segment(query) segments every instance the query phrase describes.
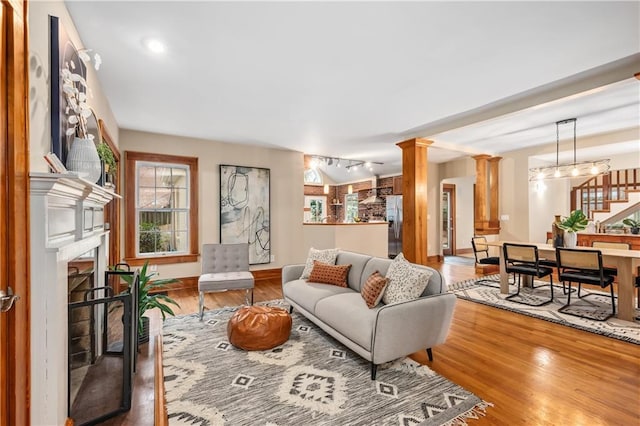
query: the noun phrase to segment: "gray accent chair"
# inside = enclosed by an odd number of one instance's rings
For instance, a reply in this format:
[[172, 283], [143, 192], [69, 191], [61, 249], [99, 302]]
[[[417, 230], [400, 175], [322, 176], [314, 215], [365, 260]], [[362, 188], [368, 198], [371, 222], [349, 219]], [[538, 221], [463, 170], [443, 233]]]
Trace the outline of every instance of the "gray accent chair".
[[199, 300], [199, 311], [200, 319], [202, 322], [204, 307], [204, 292], [219, 292], [223, 291], [245, 289], [245, 304], [253, 304], [254, 277], [249, 270], [249, 247], [248, 243], [240, 243], [238, 244], [204, 244], [202, 252], [202, 274], [199, 278], [198, 282]]

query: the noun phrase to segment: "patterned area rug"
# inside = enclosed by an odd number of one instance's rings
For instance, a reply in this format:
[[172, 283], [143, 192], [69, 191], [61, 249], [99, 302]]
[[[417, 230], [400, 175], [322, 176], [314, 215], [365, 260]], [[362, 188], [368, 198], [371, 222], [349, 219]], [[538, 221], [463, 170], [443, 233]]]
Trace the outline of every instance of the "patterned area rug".
[[[197, 314], [166, 319], [163, 328], [163, 361], [168, 415], [170, 425], [263, 425], [267, 426], [310, 425], [464, 425], [467, 418], [478, 418], [490, 404], [409, 358], [379, 366], [376, 381], [370, 380], [370, 364], [329, 336], [294, 310], [292, 332], [288, 342], [272, 350], [249, 352], [235, 348], [228, 342], [226, 329], [228, 320], [238, 307], [205, 312], [204, 321], [200, 322]], [[288, 308], [281, 300], [267, 303]]]
[[[632, 322], [620, 320], [614, 317], [601, 321], [577, 317], [558, 312], [559, 308], [566, 304], [567, 296], [563, 294], [562, 287], [554, 285], [554, 302], [541, 306], [530, 306], [505, 300], [506, 294], [501, 294], [498, 284], [496, 287], [476, 284], [477, 278], [450, 285], [448, 290], [460, 298], [538, 318], [640, 345], [640, 323], [636, 321]], [[580, 295], [589, 295], [579, 299], [576, 292], [572, 293], [570, 311], [595, 318], [604, 318], [611, 313], [611, 299], [609, 293], [587, 290], [583, 288]], [[546, 281], [546, 286], [535, 288], [522, 288], [520, 293], [522, 302], [533, 303], [550, 299], [550, 289]], [[499, 280], [499, 275], [484, 276], [477, 279], [488, 279]], [[515, 285], [510, 285], [510, 293], [515, 293], [516, 289]], [[544, 285], [544, 282], [535, 281], [535, 286]], [[640, 311], [636, 311], [639, 316]]]

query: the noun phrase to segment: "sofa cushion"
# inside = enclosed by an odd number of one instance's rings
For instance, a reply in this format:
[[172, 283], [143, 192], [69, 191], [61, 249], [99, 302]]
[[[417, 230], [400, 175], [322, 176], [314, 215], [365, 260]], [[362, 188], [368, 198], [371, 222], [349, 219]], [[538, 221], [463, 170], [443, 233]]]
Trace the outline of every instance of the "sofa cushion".
[[[313, 283], [300, 279], [283, 284], [283, 296], [290, 299], [309, 312], [314, 313], [316, 304], [321, 299], [338, 294], [347, 293], [353, 293], [352, 289], [327, 284]], [[360, 298], [359, 294], [356, 295]]]
[[300, 277], [302, 279], [308, 278], [310, 273], [313, 268], [313, 261], [317, 260], [324, 263], [332, 265], [335, 264], [339, 249], [334, 249], [318, 250], [311, 247], [308, 254], [304, 269]]
[[[372, 257], [369, 255], [346, 251], [339, 251], [336, 261], [336, 265], [345, 264], [351, 264], [352, 266], [349, 272], [347, 282], [348, 286], [354, 290], [359, 292], [364, 281], [361, 278], [364, 269]], [[365, 279], [370, 275], [368, 274]]]
[[337, 330], [344, 336], [369, 352], [371, 349], [372, 335], [377, 313], [380, 308], [368, 309], [365, 302], [359, 293], [354, 292], [350, 292], [325, 298], [318, 301], [315, 310], [315, 315], [323, 322]]
[[330, 265], [314, 260], [313, 263], [313, 268], [309, 276], [308, 281], [312, 282], [336, 285], [342, 287], [347, 287], [347, 278], [351, 265]]
[[378, 270], [371, 274], [365, 283], [362, 287], [361, 291], [361, 295], [365, 302], [369, 308], [373, 308], [379, 304], [383, 296], [385, 290], [388, 283], [388, 279], [381, 275]]
[[386, 277], [390, 280], [383, 296], [383, 302], [386, 304], [392, 304], [412, 300], [419, 298], [425, 289], [432, 274], [431, 272], [425, 269], [415, 267], [405, 259], [401, 252], [393, 261], [389, 267]]

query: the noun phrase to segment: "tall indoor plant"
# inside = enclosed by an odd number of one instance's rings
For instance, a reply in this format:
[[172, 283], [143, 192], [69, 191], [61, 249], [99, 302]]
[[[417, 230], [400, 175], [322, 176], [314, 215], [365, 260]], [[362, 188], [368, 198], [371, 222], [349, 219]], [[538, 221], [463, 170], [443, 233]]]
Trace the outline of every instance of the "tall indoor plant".
[[558, 227], [565, 231], [564, 240], [565, 247], [575, 248], [577, 244], [577, 237], [576, 233], [585, 229], [588, 224], [588, 219], [581, 210], [578, 209], [571, 212], [569, 216], [563, 219], [558, 225]]
[[[177, 302], [168, 296], [154, 291], [164, 288], [169, 284], [179, 282], [179, 280], [172, 278], [156, 280], [151, 279], [159, 273], [155, 272], [149, 272], [148, 263], [146, 260], [139, 272], [138, 295], [138, 344], [148, 342], [149, 338], [149, 318], [144, 315], [147, 310], [158, 308], [164, 321], [167, 315], [174, 316], [175, 314], [170, 305], [180, 306]], [[129, 275], [123, 275], [122, 278], [128, 284], [130, 292], [133, 285], [133, 276]]]

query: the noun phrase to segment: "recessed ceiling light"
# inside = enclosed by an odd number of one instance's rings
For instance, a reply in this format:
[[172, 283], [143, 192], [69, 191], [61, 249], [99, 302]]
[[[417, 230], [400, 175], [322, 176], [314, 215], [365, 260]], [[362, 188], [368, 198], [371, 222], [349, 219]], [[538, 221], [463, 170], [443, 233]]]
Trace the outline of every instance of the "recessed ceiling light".
[[159, 40], [155, 38], [145, 38], [143, 41], [144, 46], [150, 51], [154, 53], [163, 53], [165, 50], [165, 45]]

